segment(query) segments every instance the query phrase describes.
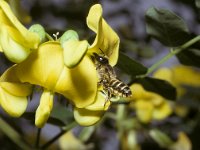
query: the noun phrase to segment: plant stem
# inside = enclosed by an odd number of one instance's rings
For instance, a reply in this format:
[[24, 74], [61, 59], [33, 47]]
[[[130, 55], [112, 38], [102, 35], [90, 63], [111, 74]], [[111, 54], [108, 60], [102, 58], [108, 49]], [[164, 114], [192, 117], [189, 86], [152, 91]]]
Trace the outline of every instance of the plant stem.
[[13, 129], [8, 123], [1, 118], [0, 119], [0, 130], [6, 135], [16, 144], [23, 150], [31, 150], [32, 148], [26, 143], [24, 141], [18, 132]]
[[60, 133], [59, 133], [54, 137], [42, 146], [41, 145], [41, 149], [46, 149], [48, 147], [54, 142], [58, 139], [64, 134], [70, 130], [78, 125], [77, 122], [75, 122], [75, 121], [71, 123], [65, 127], [63, 127]]
[[35, 145], [36, 148], [39, 148], [40, 141], [41, 129], [42, 128], [38, 128], [37, 133], [37, 135]]
[[51, 41], [55, 41], [54, 40], [47, 32], [46, 34], [46, 38]]
[[117, 113], [116, 120], [117, 118], [116, 122], [117, 120], [117, 126], [119, 133], [118, 131], [119, 135], [119, 137], [120, 139], [123, 134], [124, 130], [124, 129], [122, 125], [123, 122], [126, 116], [126, 112], [127, 114], [126, 109], [127, 106], [122, 104], [123, 105], [118, 105], [117, 108]]
[[179, 53], [183, 50], [189, 47], [199, 41], [200, 41], [200, 35], [199, 35], [194, 38], [190, 40], [181, 46], [171, 51], [170, 52], [170, 53], [165, 56], [157, 62], [150, 67], [145, 75], [137, 76], [141, 78], [142, 77], [144, 77], [148, 75], [154, 71], [156, 69], [162, 64], [168, 60], [175, 55]]

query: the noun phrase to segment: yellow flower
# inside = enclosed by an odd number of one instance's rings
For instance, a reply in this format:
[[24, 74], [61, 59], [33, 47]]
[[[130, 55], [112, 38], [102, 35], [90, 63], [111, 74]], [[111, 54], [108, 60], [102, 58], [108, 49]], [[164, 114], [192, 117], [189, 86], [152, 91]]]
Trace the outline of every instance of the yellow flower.
[[[88, 42], [84, 41], [79, 41], [77, 38], [76, 32], [70, 31], [67, 32], [66, 37], [60, 39], [60, 41], [50, 41], [42, 44], [29, 55], [29, 57], [22, 62], [14, 66], [7, 70], [8, 72], [12, 72], [20, 83], [28, 83], [34, 85], [39, 85], [45, 89], [41, 97], [40, 103], [36, 113], [36, 118], [35, 122], [38, 127], [42, 127], [49, 117], [53, 103], [53, 95], [55, 92], [61, 94], [73, 103], [74, 107], [74, 115], [77, 122], [81, 125], [88, 126], [98, 122], [104, 113], [109, 108], [110, 102], [105, 102], [105, 96], [97, 89], [98, 79], [96, 68], [94, 63], [91, 58], [92, 52], [100, 53], [99, 48], [103, 49], [106, 54], [111, 58], [111, 63], [112, 65], [116, 64], [118, 57], [119, 38], [115, 33], [102, 18], [102, 9], [100, 5], [94, 5], [91, 9], [87, 18], [88, 26], [94, 30], [97, 34], [94, 44], [88, 47]], [[95, 13], [97, 15], [94, 22], [92, 21]]]
[[[189, 86], [192, 87], [200, 87], [200, 72], [191, 67], [180, 65], [169, 68], [161, 68], [157, 70], [154, 74], [154, 77], [166, 80], [176, 87], [177, 93], [177, 98], [179, 98], [182, 96], [183, 96], [187, 89], [185, 89], [183, 85]], [[184, 105], [178, 104], [176, 105], [174, 110], [176, 114], [182, 117], [186, 116], [188, 113], [188, 107]]]
[[[77, 33], [72, 32], [68, 32], [68, 35], [73, 35], [71, 39], [70, 40], [68, 36], [66, 37], [67, 41], [63, 42], [62, 46], [64, 50], [64, 57], [65, 65], [70, 68], [76, 67], [76, 65], [77, 65], [85, 59], [85, 57], [91, 57], [91, 56], [94, 52], [98, 54], [103, 55], [101, 51], [101, 49], [104, 53], [109, 59], [109, 64], [113, 66], [117, 63], [118, 58], [119, 44], [119, 38], [117, 35], [102, 17], [102, 9], [101, 5], [97, 4], [92, 6], [89, 12], [87, 19], [87, 24], [89, 28], [93, 30], [96, 34], [96, 38], [91, 46], [85, 41], [79, 41], [78, 39], [78, 35], [75, 34]], [[99, 121], [102, 116], [107, 109], [109, 108], [110, 102], [105, 103], [105, 94], [104, 96], [100, 93], [100, 89], [99, 89], [94, 100], [91, 104], [87, 106], [82, 108], [75, 106], [74, 110], [74, 114], [75, 118], [80, 125], [87, 126], [92, 125]], [[88, 72], [88, 78], [89, 78], [94, 81], [96, 80], [97, 82], [97, 75], [94, 80], [90, 75], [89, 71], [92, 69], [89, 67], [92, 67], [93, 69], [94, 63], [93, 66], [89, 66], [83, 71]]]
[[1, 0], [0, 3], [0, 50], [4, 52], [4, 53], [10, 61], [17, 63], [21, 62], [25, 59], [27, 58], [31, 51], [32, 50], [37, 48], [39, 43], [40, 43], [40, 39], [38, 35], [35, 33], [28, 31], [17, 19], [12, 12], [8, 4], [3, 0]]
[[166, 80], [172, 84], [177, 88], [178, 96], [180, 96], [184, 94], [184, 88], [183, 90], [182, 85], [185, 85], [193, 87], [199, 87], [200, 85], [200, 72], [196, 70], [194, 70], [194, 68], [181, 65], [170, 68], [161, 68], [154, 73], [154, 77], [161, 79]]
[[171, 114], [172, 112], [172, 110], [169, 103], [161, 96], [155, 93], [147, 91], [139, 84], [132, 84], [130, 87], [133, 92], [134, 90], [134, 93], [132, 97], [130, 99], [132, 100], [130, 105], [136, 109], [136, 113], [139, 120], [145, 123], [147, 123], [153, 120], [161, 120], [165, 118]]

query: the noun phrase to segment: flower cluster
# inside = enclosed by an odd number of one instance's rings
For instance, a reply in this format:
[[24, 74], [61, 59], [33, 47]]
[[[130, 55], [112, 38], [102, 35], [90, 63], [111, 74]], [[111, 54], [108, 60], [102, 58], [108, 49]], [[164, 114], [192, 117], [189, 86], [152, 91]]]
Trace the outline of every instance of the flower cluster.
[[90, 29], [96, 33], [96, 38], [91, 46], [86, 40], [79, 40], [78, 35], [75, 31], [71, 30], [66, 31], [59, 39], [53, 40], [46, 40], [45, 37], [46, 34], [44, 28], [40, 25], [34, 25], [28, 29], [23, 26], [13, 14], [8, 4], [4, 0], [0, 0], [0, 49], [10, 61], [16, 63], [5, 71], [0, 78], [0, 106], [10, 115], [16, 117], [21, 116], [26, 110], [28, 102], [27, 96], [31, 94], [33, 85], [41, 86], [43, 88], [43, 92], [41, 96], [39, 105], [36, 111], [35, 120], [35, 125], [42, 128], [48, 119], [52, 109], [54, 94], [57, 93], [61, 94], [73, 104], [74, 108], [73, 110], [76, 121], [81, 125], [86, 126], [91, 125], [97, 122], [109, 107], [110, 103], [105, 101], [105, 95], [102, 94], [98, 88], [98, 78], [96, 68], [91, 58], [92, 53], [101, 53], [100, 48], [109, 58], [109, 63], [113, 66], [117, 63], [118, 57], [119, 39], [117, 35], [102, 17], [102, 7], [98, 4], [92, 6], [87, 17], [87, 24]]
[[[142, 85], [134, 83], [130, 87], [131, 89], [134, 93], [134, 95], [130, 98], [131, 100], [130, 106], [135, 109], [136, 109], [136, 114], [139, 120], [144, 123], [147, 123], [153, 120], [160, 120], [164, 119], [170, 115], [173, 111], [173, 107], [172, 103], [168, 100], [160, 95], [156, 93], [145, 90], [142, 86]], [[195, 71], [193, 68], [184, 66], [182, 65], [178, 65], [180, 66], [175, 66], [171, 68], [161, 68], [156, 71], [153, 75], [155, 78], [160, 79], [166, 80], [170, 83], [175, 87], [176, 87], [177, 93], [177, 98], [181, 97], [184, 94], [185, 90], [183, 86], [198, 87], [200, 86], [200, 73], [199, 71]]]

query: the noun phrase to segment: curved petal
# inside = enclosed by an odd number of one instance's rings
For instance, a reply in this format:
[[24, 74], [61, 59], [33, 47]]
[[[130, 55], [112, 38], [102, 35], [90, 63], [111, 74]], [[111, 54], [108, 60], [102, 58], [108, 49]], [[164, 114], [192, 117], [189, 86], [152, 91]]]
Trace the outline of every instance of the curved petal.
[[24, 97], [15, 96], [11, 94], [2, 88], [0, 86], [0, 104], [5, 111], [10, 115], [14, 117], [18, 117], [22, 115], [25, 111], [27, 107], [27, 97], [23, 96]]
[[102, 93], [98, 92], [96, 99], [96, 101], [92, 104], [84, 108], [76, 108], [75, 106], [74, 111], [74, 117], [75, 119], [80, 125], [85, 126], [90, 126], [97, 123], [101, 118], [105, 112], [109, 107], [110, 105], [110, 101], [105, 102], [105, 97]]
[[55, 91], [62, 94], [68, 98], [73, 102], [75, 106], [79, 108], [83, 108], [89, 105], [95, 101], [96, 94], [97, 90], [97, 82], [98, 82], [96, 69], [90, 57], [86, 55], [85, 56], [80, 63], [75, 67], [71, 69], [64, 67], [59, 79], [55, 87]]
[[194, 68], [190, 67], [183, 66], [179, 65], [181, 66], [177, 66], [173, 68], [172, 67], [173, 77], [173, 81], [176, 85], [180, 85], [182, 84], [191, 86], [195, 87], [199, 87], [200, 85], [200, 72], [198, 70], [194, 70]]
[[153, 117], [154, 119], [159, 120], [165, 119], [167, 117], [172, 113], [172, 109], [169, 104], [168, 102], [164, 101], [163, 102], [160, 106], [154, 108]]
[[151, 121], [153, 113], [154, 108], [152, 104], [146, 100], [137, 100], [136, 105], [135, 103], [137, 118], [138, 116], [139, 120], [145, 123], [147, 123]]
[[1, 24], [0, 26], [5, 25], [7, 28], [8, 26], [7, 30], [9, 34], [13, 39], [14, 40], [20, 44], [25, 47], [30, 47], [28, 48], [36, 49], [40, 41], [40, 40], [39, 36], [35, 33], [28, 31], [18, 20], [12, 12], [12, 11], [8, 4], [3, 0], [1, 0], [0, 3], [0, 20]]
[[88, 27], [94, 31], [97, 34], [93, 44], [90, 47], [88, 52], [91, 53], [95, 52], [98, 53], [103, 53], [98, 49], [100, 48], [103, 52], [104, 50], [105, 55], [109, 57], [109, 61], [110, 65], [114, 66], [117, 63], [119, 50], [119, 38], [118, 36], [106, 22], [102, 17], [102, 8], [100, 4], [95, 4], [97, 5], [93, 5], [90, 10], [87, 19], [87, 23]]
[[45, 87], [45, 88], [53, 90], [60, 75], [64, 67], [63, 57], [62, 53], [62, 49], [59, 43], [54, 41], [55, 42], [47, 42], [41, 45], [38, 49], [38, 50], [33, 51], [29, 57], [26, 60], [19, 64], [15, 66], [15, 70], [17, 76], [21, 82], [27, 82], [33, 84], [39, 85]]
[[[59, 145], [60, 149], [67, 150], [86, 150], [87, 148], [81, 140], [74, 135], [72, 131], [68, 131], [70, 132], [66, 132], [60, 139], [59, 137]], [[69, 142], [66, 142], [67, 141]]]
[[85, 54], [88, 48], [88, 42], [86, 40], [82, 41], [76, 40], [69, 40], [65, 42], [64, 42], [63, 46], [64, 52], [64, 62], [67, 67], [72, 68], [74, 67], [81, 61]]
[[29, 48], [26, 48], [14, 41], [8, 34], [9, 34], [7, 30], [8, 29], [3, 26], [0, 29], [0, 44], [2, 48], [4, 53], [9, 60], [15, 63], [19, 63], [26, 59], [30, 53], [31, 52]]
[[4, 72], [0, 78], [0, 87], [6, 91], [14, 96], [24, 97], [30, 95], [32, 91], [32, 85], [31, 85], [27, 83], [21, 83], [17, 77], [14, 69], [15, 65], [11, 67]]
[[44, 126], [50, 115], [53, 105], [53, 93], [47, 90], [44, 90], [41, 96], [40, 101], [39, 107], [37, 108], [35, 118], [35, 125], [40, 128]]
[[171, 70], [168, 68], [161, 68], [157, 70], [153, 75], [155, 78], [166, 80], [171, 83], [172, 83], [173, 78], [173, 74], [172, 70]]

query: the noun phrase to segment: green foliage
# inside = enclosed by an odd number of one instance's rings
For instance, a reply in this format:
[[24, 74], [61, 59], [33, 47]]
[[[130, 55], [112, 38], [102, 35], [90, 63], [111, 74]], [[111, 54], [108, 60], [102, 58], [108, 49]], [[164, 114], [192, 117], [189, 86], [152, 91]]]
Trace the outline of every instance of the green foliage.
[[147, 72], [147, 68], [145, 67], [141, 64], [130, 58], [124, 54], [122, 53], [120, 53], [117, 65], [121, 70], [129, 75], [134, 78], [135, 76], [145, 74]]
[[185, 50], [181, 52], [178, 54], [177, 53], [177, 57], [182, 64], [191, 66], [200, 67], [200, 50], [196, 49], [188, 49], [186, 50]]
[[135, 81], [136, 82], [142, 84], [143, 86], [146, 90], [151, 91], [157, 93], [170, 100], [175, 100], [176, 98], [176, 88], [171, 85], [171, 84], [164, 80], [158, 79], [147, 77], [143, 78], [140, 78]]
[[163, 44], [167, 46], [174, 47], [179, 46], [183, 44], [188, 41], [190, 36], [189, 37], [188, 29], [186, 25], [182, 19], [178, 16], [172, 12], [168, 10], [164, 9], [150, 8], [146, 13], [146, 27], [147, 33], [158, 40]]

